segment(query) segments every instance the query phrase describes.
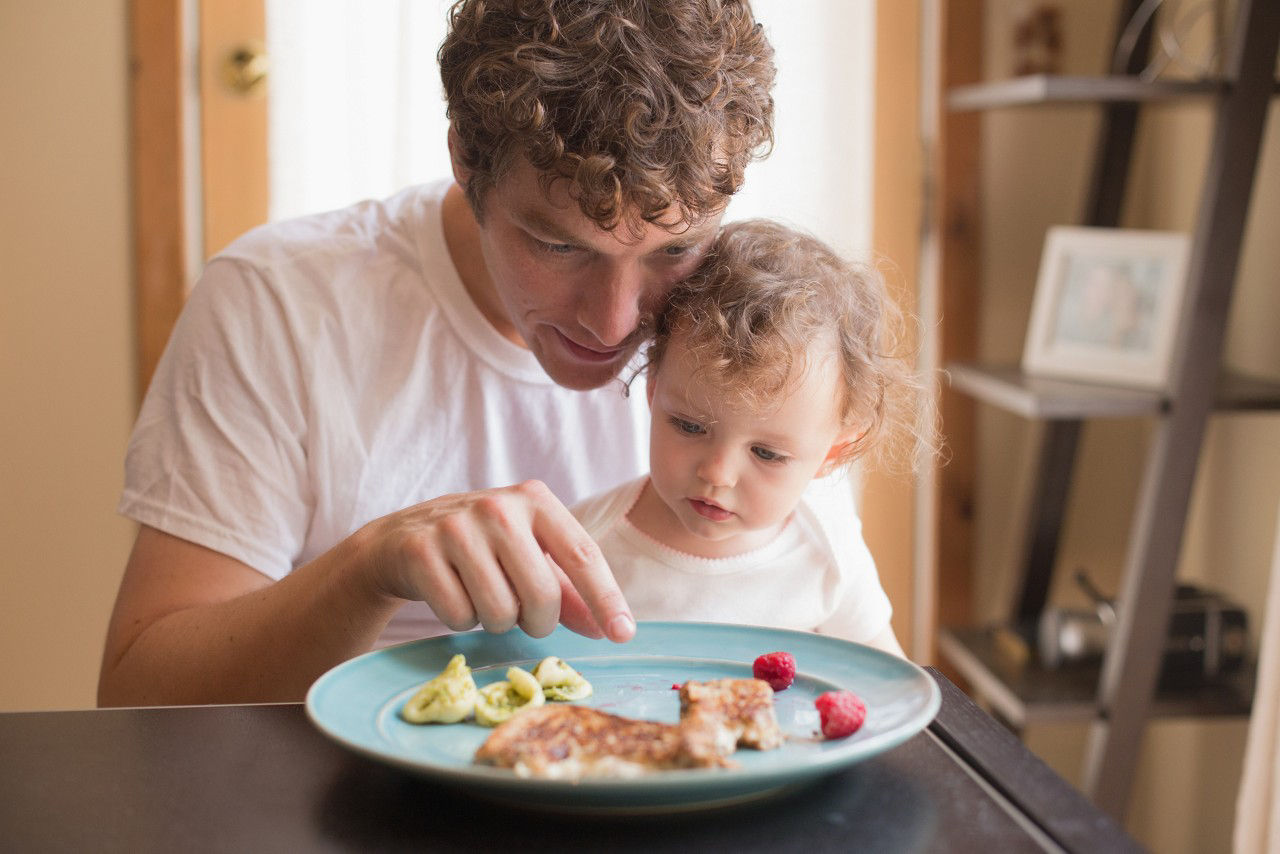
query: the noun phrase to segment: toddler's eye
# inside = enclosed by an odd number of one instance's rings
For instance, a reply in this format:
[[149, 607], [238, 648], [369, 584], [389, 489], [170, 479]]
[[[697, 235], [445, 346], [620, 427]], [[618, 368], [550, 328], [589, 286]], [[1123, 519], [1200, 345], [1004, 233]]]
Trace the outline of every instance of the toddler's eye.
[[759, 459], [766, 462], [779, 462], [788, 459], [783, 455], [760, 446], [753, 446], [751, 450], [754, 455]]
[[699, 424], [673, 416], [669, 420], [676, 429], [682, 433], [690, 435], [697, 435], [705, 432], [704, 428]]

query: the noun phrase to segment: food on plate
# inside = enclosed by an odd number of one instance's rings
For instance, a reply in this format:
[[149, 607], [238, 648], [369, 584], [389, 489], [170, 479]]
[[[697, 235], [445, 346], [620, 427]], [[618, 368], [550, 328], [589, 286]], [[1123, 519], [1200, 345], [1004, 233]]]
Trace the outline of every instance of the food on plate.
[[478, 694], [477, 686], [462, 654], [453, 656], [442, 673], [425, 683], [405, 704], [401, 711], [402, 718], [411, 723], [456, 723], [471, 715], [475, 706]]
[[655, 771], [680, 768], [721, 767], [728, 763], [717, 752], [705, 750], [701, 742], [688, 743], [681, 725], [633, 719], [607, 713], [589, 707], [570, 705], [544, 706], [516, 716], [496, 728], [475, 754], [475, 762], [511, 769], [520, 777], [577, 781], [586, 778], [631, 778]]
[[552, 701], [574, 701], [586, 698], [594, 692], [591, 684], [566, 662], [560, 658], [552, 656], [542, 659], [532, 673], [542, 688], [545, 698]]
[[740, 745], [766, 750], [781, 745], [783, 738], [774, 713], [771, 687], [755, 679], [722, 679], [704, 683], [686, 681], [680, 692], [680, 723], [672, 724], [632, 719], [581, 706], [546, 706], [516, 715], [496, 728], [475, 754], [475, 762], [512, 769], [518, 776], [567, 780], [604, 777], [625, 778], [669, 769], [731, 767], [735, 764], [726, 758]]
[[512, 666], [506, 671], [507, 679], [487, 685], [480, 689], [474, 707], [476, 722], [482, 725], [491, 727], [499, 725], [518, 713], [541, 706], [546, 702], [542, 687], [532, 674], [518, 667]]
[[726, 756], [739, 746], [763, 750], [777, 748], [783, 741], [783, 735], [776, 718], [772, 688], [763, 680], [726, 678], [704, 682], [687, 681], [680, 690], [681, 721], [691, 726], [701, 726], [711, 735], [719, 753]]
[[796, 673], [796, 663], [794, 657], [789, 653], [780, 651], [764, 654], [756, 658], [753, 664], [753, 677], [767, 681], [775, 692], [784, 690], [792, 684]]
[[862, 700], [850, 690], [826, 691], [815, 700], [815, 706], [819, 713], [822, 733], [826, 739], [833, 739], [847, 737], [858, 730], [864, 723], [866, 716], [866, 707]]
[[453, 656], [442, 673], [422, 685], [401, 710], [401, 717], [409, 723], [456, 723], [474, 715], [478, 723], [487, 726], [496, 726], [518, 711], [542, 705], [546, 700], [567, 701], [582, 699], [591, 695], [594, 690], [589, 682], [564, 660], [553, 656], [543, 659], [535, 668], [532, 674], [518, 667], [508, 668], [506, 680], [478, 688], [462, 654]]

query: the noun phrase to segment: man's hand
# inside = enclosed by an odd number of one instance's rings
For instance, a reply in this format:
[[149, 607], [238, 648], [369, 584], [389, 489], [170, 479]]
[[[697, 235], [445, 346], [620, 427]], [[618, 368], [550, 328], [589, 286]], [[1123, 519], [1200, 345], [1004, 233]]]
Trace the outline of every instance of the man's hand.
[[622, 642], [634, 636], [635, 622], [598, 548], [564, 506], [541, 483], [531, 482], [511, 487], [442, 497], [371, 522], [325, 553], [275, 582], [231, 557], [143, 525], [123, 579], [109, 627], [99, 684], [100, 705], [154, 705], [301, 700], [310, 684], [329, 668], [369, 649], [404, 599], [424, 599], [453, 630], [469, 629], [478, 622], [492, 632], [519, 626], [533, 636], [546, 636], [559, 621], [580, 634]]
[[504, 632], [517, 625], [532, 637], [549, 635], [558, 622], [583, 635], [623, 642], [634, 636], [635, 622], [597, 544], [542, 482], [528, 481], [514, 486], [440, 497], [371, 522], [354, 535], [357, 552], [366, 555], [383, 592], [401, 599], [423, 599], [446, 626], [459, 632], [479, 624], [489, 632]]

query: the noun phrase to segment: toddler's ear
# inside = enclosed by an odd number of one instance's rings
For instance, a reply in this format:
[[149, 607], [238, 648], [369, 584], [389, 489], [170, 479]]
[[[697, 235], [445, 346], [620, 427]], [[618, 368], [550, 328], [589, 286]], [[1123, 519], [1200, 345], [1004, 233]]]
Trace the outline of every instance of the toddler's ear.
[[848, 459], [849, 448], [863, 436], [865, 431], [852, 430], [838, 436], [836, 440], [829, 449], [815, 477], [824, 477], [845, 463]]

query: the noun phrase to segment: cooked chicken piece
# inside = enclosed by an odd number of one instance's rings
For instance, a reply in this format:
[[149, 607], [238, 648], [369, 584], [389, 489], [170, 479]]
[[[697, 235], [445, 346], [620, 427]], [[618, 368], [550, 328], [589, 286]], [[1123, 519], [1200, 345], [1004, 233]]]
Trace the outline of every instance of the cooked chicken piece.
[[680, 688], [681, 720], [683, 725], [709, 728], [714, 733], [718, 752], [726, 756], [740, 745], [766, 751], [782, 745], [784, 736], [778, 724], [774, 707], [774, 692], [767, 682], [757, 679], [735, 679], [728, 678], [705, 682], [688, 681]]
[[725, 758], [741, 744], [763, 750], [779, 746], [783, 739], [773, 708], [773, 691], [766, 682], [752, 679], [725, 679], [704, 683], [688, 682], [680, 689], [681, 721], [675, 725], [623, 717], [580, 706], [547, 705], [524, 711], [498, 726], [475, 754], [475, 762], [513, 769], [518, 776], [568, 780], [605, 777], [624, 778], [661, 770], [708, 767], [732, 767], [736, 764]]
[[546, 705], [520, 713], [497, 727], [475, 754], [475, 762], [513, 769], [518, 776], [551, 779], [578, 780], [591, 777], [634, 777], [657, 770], [696, 767], [722, 767], [728, 764], [719, 754], [696, 743], [692, 751], [686, 745], [681, 726], [627, 718], [580, 706], [564, 705]]

